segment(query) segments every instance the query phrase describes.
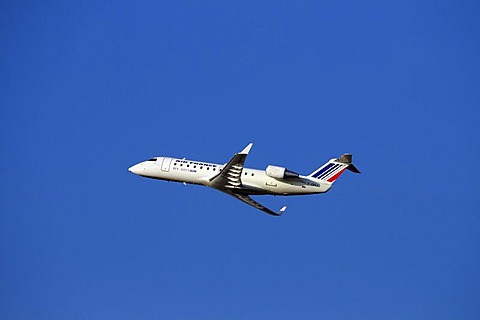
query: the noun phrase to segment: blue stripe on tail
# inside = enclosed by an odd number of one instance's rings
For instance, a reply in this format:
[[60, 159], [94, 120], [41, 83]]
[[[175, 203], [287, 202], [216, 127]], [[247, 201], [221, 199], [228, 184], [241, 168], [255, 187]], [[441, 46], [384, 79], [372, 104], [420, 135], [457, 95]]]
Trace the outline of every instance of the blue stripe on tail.
[[329, 164], [315, 173], [315, 174], [312, 175], [312, 177], [317, 178], [322, 174], [331, 168], [336, 164], [333, 163], [331, 163]]
[[317, 178], [320, 179], [325, 179], [334, 172], [341, 167], [343, 166], [340, 164], [335, 164], [332, 168]]

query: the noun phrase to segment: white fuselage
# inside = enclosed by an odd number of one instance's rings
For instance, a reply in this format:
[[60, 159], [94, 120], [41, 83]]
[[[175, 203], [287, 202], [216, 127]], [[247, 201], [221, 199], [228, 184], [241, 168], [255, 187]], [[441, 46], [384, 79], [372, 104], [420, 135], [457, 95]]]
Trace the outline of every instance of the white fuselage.
[[[136, 174], [149, 178], [193, 184], [197, 184], [212, 187], [210, 179], [218, 174], [223, 169], [224, 165], [192, 160], [166, 157], [156, 157], [133, 166], [128, 170]], [[256, 195], [266, 194], [277, 195], [299, 195], [325, 193], [332, 185], [310, 177], [300, 175], [297, 179], [276, 179], [268, 176], [264, 170], [260, 170], [247, 168], [243, 168], [241, 175], [241, 187], [235, 191], [242, 194]]]

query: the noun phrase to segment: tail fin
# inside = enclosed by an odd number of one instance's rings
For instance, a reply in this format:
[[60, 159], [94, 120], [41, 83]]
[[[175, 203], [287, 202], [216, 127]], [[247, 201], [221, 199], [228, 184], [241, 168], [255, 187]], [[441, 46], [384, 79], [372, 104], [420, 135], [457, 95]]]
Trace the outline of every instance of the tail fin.
[[355, 173], [361, 173], [352, 163], [352, 154], [345, 154], [338, 158], [329, 160], [328, 162], [308, 176], [320, 180], [327, 182], [332, 183], [347, 169]]

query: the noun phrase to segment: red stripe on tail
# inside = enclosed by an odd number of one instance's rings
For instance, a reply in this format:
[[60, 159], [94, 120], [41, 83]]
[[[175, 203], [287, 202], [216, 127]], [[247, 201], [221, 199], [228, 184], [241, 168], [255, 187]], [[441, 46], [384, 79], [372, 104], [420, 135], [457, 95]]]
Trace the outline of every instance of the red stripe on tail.
[[327, 180], [329, 182], [333, 182], [344, 172], [346, 168], [343, 169], [333, 176]]

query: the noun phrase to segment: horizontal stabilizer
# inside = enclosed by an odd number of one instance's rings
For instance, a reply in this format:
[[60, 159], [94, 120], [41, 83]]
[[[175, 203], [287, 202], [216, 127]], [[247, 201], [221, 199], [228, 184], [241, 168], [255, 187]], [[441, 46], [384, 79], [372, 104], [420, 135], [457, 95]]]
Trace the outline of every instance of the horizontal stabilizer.
[[343, 155], [336, 159], [336, 161], [341, 163], [350, 164], [352, 163], [352, 154], [343, 154]]
[[349, 170], [355, 173], [362, 173], [354, 166], [356, 165], [351, 164], [346, 168]]
[[336, 159], [336, 161], [348, 165], [346, 169], [347, 169], [355, 173], [360, 173], [360, 172], [352, 163], [352, 154], [343, 154], [343, 155]]

